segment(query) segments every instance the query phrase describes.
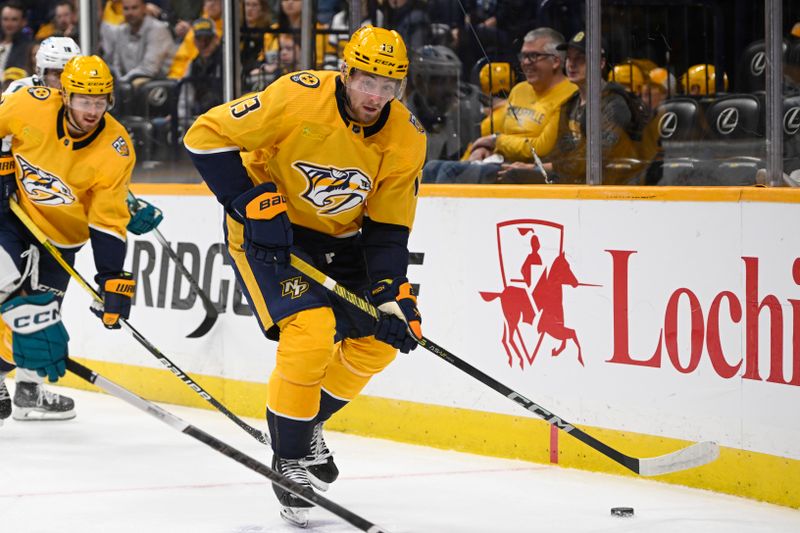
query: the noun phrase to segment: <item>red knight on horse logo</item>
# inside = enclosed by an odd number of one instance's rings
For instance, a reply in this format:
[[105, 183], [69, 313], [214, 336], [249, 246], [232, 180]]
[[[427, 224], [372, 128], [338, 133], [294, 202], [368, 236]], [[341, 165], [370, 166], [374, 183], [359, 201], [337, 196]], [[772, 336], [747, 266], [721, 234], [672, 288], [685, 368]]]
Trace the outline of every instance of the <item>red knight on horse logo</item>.
[[[596, 286], [578, 282], [565, 255], [563, 248], [563, 226], [549, 221], [530, 219], [521, 219], [497, 223], [497, 239], [500, 269], [504, 288], [501, 292], [479, 292], [483, 299], [488, 302], [499, 298], [504, 318], [504, 327], [501, 342], [508, 355], [509, 366], [513, 366], [513, 356], [516, 355], [522, 370], [526, 359], [531, 366], [542, 346], [545, 335], [562, 343], [552, 349], [551, 356], [557, 356], [565, 349], [570, 339], [578, 349], [578, 362], [583, 365], [582, 350], [575, 330], [564, 325], [563, 286]], [[535, 338], [539, 335], [532, 352], [526, 346], [525, 337]]]

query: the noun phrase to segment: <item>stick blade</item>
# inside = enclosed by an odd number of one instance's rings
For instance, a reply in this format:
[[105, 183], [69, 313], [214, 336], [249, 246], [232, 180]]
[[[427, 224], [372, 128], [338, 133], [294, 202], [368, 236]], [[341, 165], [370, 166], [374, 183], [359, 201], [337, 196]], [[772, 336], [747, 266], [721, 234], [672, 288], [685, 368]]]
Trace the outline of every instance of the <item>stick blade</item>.
[[218, 317], [217, 313], [212, 314], [208, 312], [202, 323], [193, 331], [187, 335], [187, 338], [198, 338], [203, 336], [207, 334], [211, 329], [214, 325]]
[[653, 476], [671, 473], [689, 469], [705, 465], [717, 459], [720, 453], [719, 447], [717, 443], [709, 441], [701, 442], [671, 453], [656, 457], [639, 459], [639, 469], [638, 473], [642, 476]]

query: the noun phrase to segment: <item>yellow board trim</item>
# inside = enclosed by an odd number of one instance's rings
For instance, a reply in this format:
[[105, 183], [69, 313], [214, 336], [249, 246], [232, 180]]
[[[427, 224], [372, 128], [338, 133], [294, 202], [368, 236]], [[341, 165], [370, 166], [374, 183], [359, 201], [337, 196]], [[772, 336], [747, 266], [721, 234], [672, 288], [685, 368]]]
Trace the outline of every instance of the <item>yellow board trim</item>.
[[[541, 199], [621, 200], [626, 201], [735, 202], [800, 203], [800, 188], [762, 187], [631, 187], [605, 186], [563, 185], [467, 185], [421, 184], [420, 197], [485, 198]], [[188, 195], [199, 196], [212, 194], [205, 183], [193, 184], [136, 183], [131, 185], [131, 189], [134, 194], [169, 195]]]
[[[331, 430], [483, 455], [545, 463], [550, 463], [550, 426], [539, 418], [506, 415], [361, 395], [333, 418], [326, 426]], [[720, 459], [711, 464], [691, 470], [657, 477], [659, 481], [716, 491], [800, 509], [800, 460], [722, 447]], [[209, 409], [213, 408], [165, 369], [156, 369], [109, 362], [79, 360], [96, 372], [149, 400]], [[194, 379], [215, 398], [239, 416], [264, 419], [267, 394], [266, 384], [193, 374]], [[651, 457], [674, 451], [689, 444], [685, 441], [629, 432], [582, 426], [583, 430], [625, 453], [639, 457]], [[634, 474], [564, 433], [559, 433], [558, 461], [561, 466], [630, 476]], [[68, 374], [58, 384], [85, 390], [98, 390], [75, 376]]]

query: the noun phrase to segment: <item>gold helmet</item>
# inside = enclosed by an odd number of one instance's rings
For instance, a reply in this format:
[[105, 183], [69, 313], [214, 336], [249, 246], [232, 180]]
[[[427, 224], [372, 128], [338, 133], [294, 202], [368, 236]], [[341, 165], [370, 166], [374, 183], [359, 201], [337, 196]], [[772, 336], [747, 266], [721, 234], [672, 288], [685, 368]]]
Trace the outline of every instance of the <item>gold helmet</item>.
[[[483, 66], [480, 71], [479, 76], [481, 89], [484, 94], [493, 96], [502, 93], [508, 94], [514, 84], [515, 80], [514, 73], [509, 63], [505, 62], [493, 62]], [[491, 83], [490, 80], [490, 72], [491, 74]]]
[[407, 74], [409, 62], [405, 45], [401, 36], [396, 31], [368, 25], [357, 30], [345, 46], [343, 54], [344, 61], [348, 70], [353, 68], [374, 74], [400, 80], [404, 80]]
[[614, 66], [608, 76], [608, 81], [612, 81], [623, 86], [630, 92], [638, 93], [640, 88], [645, 82], [645, 76], [640, 66], [631, 60]]
[[61, 82], [65, 94], [108, 95], [113, 94], [114, 80], [109, 68], [102, 58], [96, 55], [90, 56], [75, 56], [67, 62], [61, 75]]
[[662, 67], [658, 67], [650, 70], [648, 77], [648, 84], [661, 90], [665, 93], [672, 94], [676, 94], [676, 83], [675, 76], [666, 69]]
[[[693, 95], [707, 95], [716, 93], [716, 74], [714, 65], [699, 64], [691, 67], [681, 76], [681, 83], [686, 93]], [[724, 90], [728, 90], [728, 82], [727, 75], [723, 73], [723, 78]]]

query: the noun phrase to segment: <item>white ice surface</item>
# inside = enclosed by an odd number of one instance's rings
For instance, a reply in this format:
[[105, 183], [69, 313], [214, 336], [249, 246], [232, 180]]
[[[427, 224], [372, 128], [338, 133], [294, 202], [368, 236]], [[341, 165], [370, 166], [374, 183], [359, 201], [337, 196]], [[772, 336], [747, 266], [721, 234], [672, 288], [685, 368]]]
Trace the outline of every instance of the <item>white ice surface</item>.
[[[264, 478], [210, 448], [110, 396], [58, 388], [77, 399], [78, 418], [67, 422], [17, 422], [10, 419], [0, 429], [0, 533], [252, 533], [301, 531], [279, 519], [277, 502]], [[709, 532], [713, 533], [800, 532], [800, 511], [709, 492], [654, 482], [445, 451], [329, 432], [327, 438], [343, 475], [325, 496], [393, 532]], [[217, 412], [171, 406], [163, 407], [246, 453], [268, 464], [269, 452], [263, 446]], [[314, 509], [309, 531], [334, 532], [357, 530], [324, 510]], [[608, 510], [615, 506], [635, 507], [634, 518], [613, 518]], [[248, 420], [253, 426], [262, 427], [262, 421]]]

